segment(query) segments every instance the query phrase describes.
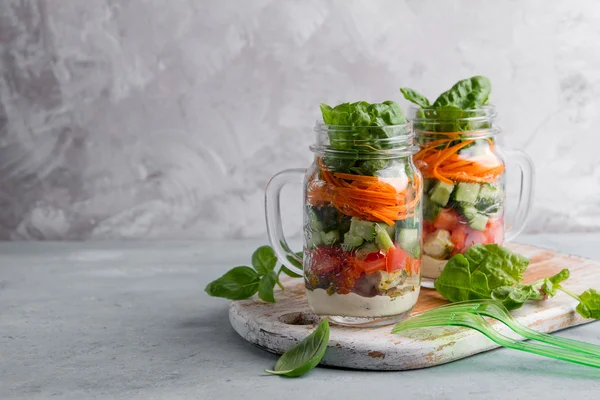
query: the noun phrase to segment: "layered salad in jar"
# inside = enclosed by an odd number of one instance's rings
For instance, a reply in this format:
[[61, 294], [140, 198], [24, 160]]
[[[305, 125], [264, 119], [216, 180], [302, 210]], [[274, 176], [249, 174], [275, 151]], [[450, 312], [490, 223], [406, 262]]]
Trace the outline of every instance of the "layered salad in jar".
[[447, 261], [456, 254], [463, 252], [475, 244], [503, 244], [504, 231], [503, 214], [505, 197], [504, 182], [504, 162], [496, 151], [495, 132], [491, 124], [495, 115], [493, 106], [487, 105], [491, 87], [488, 78], [477, 76], [459, 82], [432, 103], [422, 95], [411, 89], [401, 89], [404, 96], [419, 107], [411, 109], [416, 135], [421, 148], [414, 159], [424, 178], [423, 213], [423, 277], [435, 279], [439, 277]]
[[323, 124], [317, 126], [317, 143], [312, 149], [316, 154], [315, 162], [308, 173], [306, 186], [304, 267], [308, 301], [314, 312], [320, 315], [362, 318], [374, 318], [398, 315], [409, 312], [417, 301], [420, 286], [421, 230], [421, 207], [422, 177], [410, 158], [417, 149], [413, 142], [412, 130], [398, 105], [392, 102], [378, 104], [360, 103], [340, 104], [334, 108], [322, 104]]

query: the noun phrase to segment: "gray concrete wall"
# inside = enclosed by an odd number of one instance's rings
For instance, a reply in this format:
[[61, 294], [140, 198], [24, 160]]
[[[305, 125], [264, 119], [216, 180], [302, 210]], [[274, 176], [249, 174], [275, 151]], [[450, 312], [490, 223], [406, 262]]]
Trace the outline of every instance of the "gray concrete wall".
[[[310, 161], [309, 145], [320, 102], [400, 100], [398, 86], [411, 86], [433, 96], [463, 77], [482, 73], [493, 79], [493, 100], [500, 112], [506, 144], [528, 151], [538, 167], [537, 196], [529, 231], [595, 230], [600, 227], [600, 162], [598, 156], [600, 114], [600, 3], [596, 1], [396, 1], [98, 0], [3, 0], [0, 4], [0, 239], [183, 238], [259, 237], [264, 234], [263, 190], [269, 176], [282, 168], [306, 166]], [[284, 210], [290, 233], [299, 232], [299, 193], [289, 189]]]

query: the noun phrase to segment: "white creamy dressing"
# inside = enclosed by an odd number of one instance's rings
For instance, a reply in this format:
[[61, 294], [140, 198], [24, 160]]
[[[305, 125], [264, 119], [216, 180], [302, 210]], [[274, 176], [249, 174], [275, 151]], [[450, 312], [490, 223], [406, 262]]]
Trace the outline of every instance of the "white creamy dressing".
[[410, 310], [416, 304], [419, 293], [419, 286], [417, 286], [414, 291], [408, 292], [406, 294], [392, 298], [388, 296], [363, 297], [354, 293], [329, 295], [325, 289], [321, 289], [307, 290], [306, 293], [309, 304], [315, 313], [319, 315], [328, 315], [350, 317], [376, 317], [391, 316], [403, 313]]
[[427, 255], [423, 255], [421, 265], [421, 270], [422, 276], [426, 278], [435, 279], [439, 278], [448, 260], [439, 260], [431, 257]]

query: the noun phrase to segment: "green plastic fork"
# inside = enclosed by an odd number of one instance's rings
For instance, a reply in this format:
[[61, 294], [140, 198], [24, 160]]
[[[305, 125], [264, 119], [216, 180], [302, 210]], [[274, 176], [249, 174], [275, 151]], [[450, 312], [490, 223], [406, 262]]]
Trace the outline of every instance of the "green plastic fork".
[[483, 317], [483, 316], [465, 311], [454, 311], [445, 306], [446, 312], [441, 313], [437, 310], [428, 312], [401, 322], [394, 327], [392, 333], [398, 333], [406, 330], [434, 326], [456, 326], [467, 327], [478, 331], [500, 346], [531, 353], [539, 355], [592, 367], [600, 368], [600, 357], [577, 351], [568, 350], [551, 346], [519, 341], [505, 336], [495, 331]]
[[[566, 338], [559, 337], [536, 331], [518, 322], [506, 308], [499, 302], [495, 300], [483, 299], [485, 300], [468, 301], [455, 303], [440, 307], [431, 311], [431, 313], [442, 312], [444, 313], [460, 311], [464, 311], [493, 318], [499, 321], [507, 326], [516, 333], [526, 338], [563, 348], [595, 355], [600, 357], [600, 346]], [[428, 312], [420, 315], [430, 314]]]

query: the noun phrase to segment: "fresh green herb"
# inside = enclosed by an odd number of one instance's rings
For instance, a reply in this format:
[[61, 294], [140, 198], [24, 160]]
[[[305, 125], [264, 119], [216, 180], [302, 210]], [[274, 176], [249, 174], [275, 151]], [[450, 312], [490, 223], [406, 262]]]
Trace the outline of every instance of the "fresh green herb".
[[298, 377], [308, 372], [318, 365], [326, 352], [330, 333], [329, 325], [327, 319], [323, 319], [315, 331], [299, 343], [283, 354], [276, 363], [273, 370], [264, 370], [266, 372], [277, 375], [281, 375], [289, 377]]
[[406, 124], [407, 120], [400, 106], [392, 101], [371, 104], [364, 101], [352, 103], [345, 103], [332, 107], [326, 104], [321, 104], [321, 111], [324, 123], [330, 127], [327, 132], [329, 139], [329, 146], [338, 152], [330, 152], [322, 159], [328, 168], [334, 171], [340, 171], [356, 173], [360, 175], [373, 175], [387, 165], [387, 161], [378, 159], [375, 155], [371, 160], [368, 154], [378, 150], [388, 149], [394, 146], [394, 142], [378, 140], [406, 135], [408, 132], [404, 129], [392, 126]]
[[569, 269], [564, 269], [551, 277], [543, 278], [531, 284], [527, 285], [521, 283], [523, 274], [529, 264], [529, 260], [522, 256], [511, 252], [505, 248], [494, 244], [472, 246], [463, 255], [457, 254], [448, 261], [440, 277], [435, 283], [436, 290], [449, 301], [453, 302], [482, 299], [492, 299], [501, 301], [507, 309], [515, 309], [521, 307], [527, 300], [534, 300], [538, 301], [556, 295], [557, 291], [562, 291], [581, 302], [576, 309], [578, 313], [587, 318], [600, 319], [600, 293], [593, 289], [589, 289], [579, 296], [560, 285], [570, 277]]
[[427, 108], [431, 106], [430, 101], [425, 96], [413, 89], [407, 88], [401, 88], [400, 90], [406, 99], [419, 106], [423, 108]]
[[[258, 297], [264, 301], [274, 303], [274, 288], [276, 284], [283, 290], [284, 288], [279, 279], [279, 276], [282, 272], [291, 277], [303, 277], [281, 265], [277, 273], [275, 273], [277, 258], [273, 250], [270, 246], [261, 246], [252, 254], [252, 265], [254, 269], [247, 266], [242, 266], [236, 267], [226, 273], [221, 277], [207, 285], [205, 289], [206, 293], [214, 297], [220, 297], [232, 300], [241, 300], [249, 298], [258, 292]], [[293, 259], [296, 266], [302, 268], [301, 263]], [[302, 252], [297, 254], [301, 256]]]
[[489, 122], [485, 120], [468, 120], [474, 117], [481, 116], [480, 108], [488, 103], [491, 90], [491, 84], [488, 78], [481, 76], [476, 76], [459, 81], [447, 91], [443, 93], [430, 105], [428, 100], [425, 96], [410, 88], [401, 88], [400, 90], [406, 99], [422, 108], [416, 114], [415, 129], [433, 132], [455, 132], [489, 128]]
[[239, 300], [248, 298], [255, 294], [258, 290], [260, 280], [260, 276], [252, 269], [246, 266], [238, 266], [229, 271], [220, 278], [210, 283], [206, 286], [205, 290], [210, 296], [221, 297], [233, 300]]
[[433, 103], [433, 108], [451, 106], [456, 107], [462, 110], [466, 110], [479, 108], [488, 102], [489, 97], [491, 90], [491, 84], [488, 78], [481, 76], [476, 76], [459, 81], [450, 89], [439, 96]]

